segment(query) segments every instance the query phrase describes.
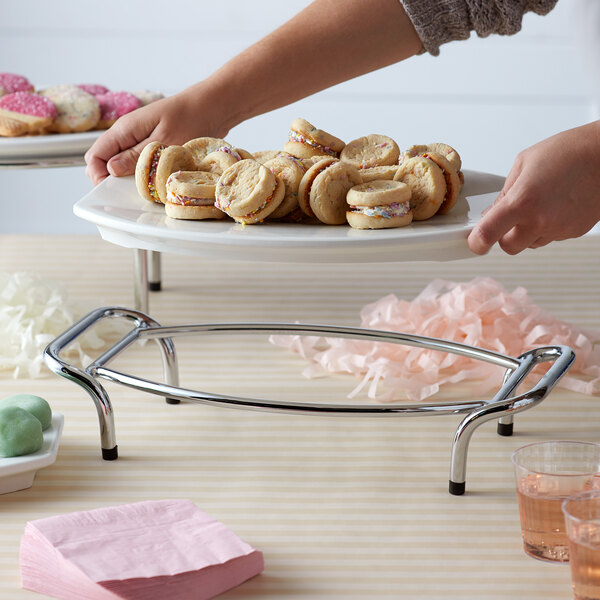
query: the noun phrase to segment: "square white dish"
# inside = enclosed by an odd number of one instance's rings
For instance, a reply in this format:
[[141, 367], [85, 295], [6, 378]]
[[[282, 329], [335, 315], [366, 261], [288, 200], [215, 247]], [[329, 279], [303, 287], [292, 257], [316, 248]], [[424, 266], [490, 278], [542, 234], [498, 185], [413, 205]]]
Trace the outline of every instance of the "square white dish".
[[0, 458], [0, 495], [31, 487], [37, 471], [55, 462], [65, 417], [59, 413], [53, 413], [51, 424], [43, 433], [43, 445], [37, 452], [21, 456]]

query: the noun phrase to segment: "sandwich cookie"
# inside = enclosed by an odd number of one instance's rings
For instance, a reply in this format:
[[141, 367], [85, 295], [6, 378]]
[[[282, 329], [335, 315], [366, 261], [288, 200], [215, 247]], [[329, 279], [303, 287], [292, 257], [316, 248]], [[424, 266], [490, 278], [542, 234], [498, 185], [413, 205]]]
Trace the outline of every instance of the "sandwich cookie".
[[410, 205], [411, 191], [408, 185], [398, 181], [376, 180], [355, 186], [349, 190], [346, 199], [349, 206], [346, 215], [347, 221], [351, 227], [359, 229], [370, 229], [393, 228], [409, 225], [412, 221], [413, 217]]
[[315, 217], [323, 223], [333, 225], [346, 223], [346, 196], [350, 188], [363, 182], [358, 170], [354, 166], [334, 158], [324, 158], [307, 170], [300, 183], [298, 194], [299, 205], [303, 212], [311, 217]]
[[276, 150], [265, 150], [263, 151], [258, 151], [253, 153], [253, 158], [262, 164], [280, 155], [280, 151]]
[[214, 206], [216, 184], [219, 178], [218, 174], [200, 171], [178, 171], [170, 175], [166, 184], [166, 193], [165, 212], [167, 216], [177, 219], [197, 220], [210, 219], [222, 219], [226, 214]]
[[400, 153], [399, 147], [393, 139], [387, 136], [375, 134], [371, 134], [357, 139], [350, 142], [346, 145], [340, 154], [340, 159], [353, 165], [357, 168], [362, 169], [397, 164]]
[[40, 91], [40, 95], [49, 98], [56, 106], [58, 114], [49, 131], [60, 133], [83, 132], [95, 128], [100, 118], [100, 107], [97, 98], [75, 85], [61, 84]]
[[135, 95], [125, 91], [119, 92], [109, 92], [96, 96], [100, 107], [100, 119], [95, 129], [107, 129], [113, 125], [120, 117], [142, 106], [141, 100]]
[[290, 127], [289, 140], [284, 146], [283, 150], [288, 153], [300, 159], [309, 158], [316, 155], [323, 156], [329, 156], [337, 158], [345, 145], [343, 141], [330, 134], [315, 127], [305, 119], [299, 118], [293, 121]]
[[434, 152], [425, 152], [422, 156], [431, 160], [439, 166], [444, 175], [446, 186], [446, 193], [443, 201], [436, 214], [446, 214], [454, 207], [458, 200], [462, 184], [459, 174], [461, 172], [456, 172], [452, 165], [445, 157], [438, 153]]
[[441, 143], [432, 143], [424, 145], [412, 145], [405, 153], [410, 157], [421, 155], [427, 152], [434, 152], [443, 156], [452, 166], [456, 172], [461, 171], [462, 163], [460, 156], [456, 150], [447, 144]]
[[395, 165], [380, 166], [360, 169], [360, 173], [364, 183], [377, 180], [392, 180], [394, 177], [398, 169], [398, 164], [393, 164]]
[[241, 160], [246, 159], [254, 159], [252, 155], [244, 150], [227, 145], [221, 147], [210, 153], [200, 160], [196, 160], [198, 170], [208, 171], [220, 175], [229, 167]]
[[270, 215], [282, 203], [285, 193], [285, 187], [283, 181], [270, 170], [258, 162], [252, 159], [243, 159], [225, 170], [218, 181], [215, 196], [215, 206], [238, 222], [244, 224], [250, 224], [260, 222]]
[[13, 137], [28, 134], [42, 134], [48, 131], [58, 114], [54, 103], [49, 99], [30, 92], [21, 91], [7, 94], [0, 98], [0, 136]]
[[164, 203], [166, 199], [166, 182], [170, 175], [177, 171], [188, 171], [197, 170], [191, 152], [181, 146], [169, 146], [156, 142], [151, 142], [143, 148], [136, 165], [135, 176], [137, 190], [141, 197], [153, 203]]
[[198, 164], [210, 153], [224, 147], [234, 147], [223, 139], [210, 137], [200, 137], [189, 140], [182, 145], [191, 152], [197, 164]]
[[282, 153], [279, 157], [274, 158], [264, 163], [264, 166], [268, 168], [278, 177], [283, 181], [285, 190], [284, 198], [281, 203], [269, 216], [269, 218], [282, 218], [298, 208], [298, 191], [301, 180], [307, 170], [302, 161], [290, 155], [286, 155]]
[[393, 180], [403, 182], [411, 188], [411, 198], [410, 202], [414, 220], [426, 220], [436, 214], [445, 199], [446, 193], [446, 185], [444, 175], [441, 168], [429, 158], [418, 156], [405, 159], [399, 166]]

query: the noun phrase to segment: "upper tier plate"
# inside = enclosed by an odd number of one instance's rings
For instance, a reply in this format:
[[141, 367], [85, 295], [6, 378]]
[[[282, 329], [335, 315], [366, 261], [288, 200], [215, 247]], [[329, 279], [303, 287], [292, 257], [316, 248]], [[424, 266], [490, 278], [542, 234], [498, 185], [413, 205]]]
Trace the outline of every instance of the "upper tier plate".
[[82, 160], [84, 154], [104, 131], [88, 131], [79, 133], [53, 134], [34, 136], [12, 137], [0, 137], [0, 164], [11, 164], [27, 162], [31, 163], [37, 161], [44, 162], [50, 159], [55, 159], [65, 157], [73, 158], [79, 156]]
[[481, 172], [465, 171], [465, 183], [459, 201], [449, 214], [436, 216], [426, 221], [416, 222], [404, 228], [372, 230], [358, 230], [345, 226], [294, 224], [272, 222], [243, 226], [232, 221], [193, 221], [175, 220], [165, 216], [163, 205], [151, 204], [138, 195], [133, 177], [119, 178], [109, 177], [75, 204], [74, 211], [76, 215], [97, 225], [103, 239], [124, 247], [234, 260], [303, 263], [309, 262], [326, 263], [430, 261], [444, 261], [473, 257], [466, 243], [466, 238], [486, 207], [490, 205], [503, 185], [504, 177]]

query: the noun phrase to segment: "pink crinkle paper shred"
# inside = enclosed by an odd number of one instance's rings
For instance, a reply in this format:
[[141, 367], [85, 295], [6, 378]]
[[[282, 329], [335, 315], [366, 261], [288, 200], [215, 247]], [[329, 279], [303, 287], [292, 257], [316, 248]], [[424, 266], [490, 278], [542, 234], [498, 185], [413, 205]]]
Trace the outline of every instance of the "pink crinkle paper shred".
[[[412, 301], [399, 300], [395, 295], [388, 295], [360, 310], [361, 327], [420, 335], [454, 341], [491, 350], [514, 357], [534, 348], [547, 345], [567, 345], [575, 350], [577, 358], [568, 375], [562, 378], [559, 385], [568, 389], [590, 395], [600, 395], [600, 332], [584, 331], [559, 320], [533, 303], [524, 287], [518, 287], [511, 293], [492, 278], [479, 277], [465, 284], [435, 279]], [[480, 392], [499, 389], [505, 370], [495, 365], [448, 353], [388, 343], [300, 336], [271, 336], [272, 343], [296, 352], [313, 363], [302, 372], [307, 377], [317, 377], [329, 373], [351, 373], [361, 378], [361, 382], [348, 396], [354, 397], [367, 385], [369, 398], [387, 402], [403, 397], [413, 400], [422, 400], [438, 392], [442, 384], [475, 381]], [[381, 395], [376, 392], [380, 383], [385, 390]]]

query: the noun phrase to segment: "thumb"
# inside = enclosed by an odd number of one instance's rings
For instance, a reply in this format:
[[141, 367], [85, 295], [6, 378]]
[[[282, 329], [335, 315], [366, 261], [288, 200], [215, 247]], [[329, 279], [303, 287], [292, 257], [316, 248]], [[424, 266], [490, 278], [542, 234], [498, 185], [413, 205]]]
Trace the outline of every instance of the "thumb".
[[130, 175], [134, 173], [139, 156], [144, 147], [149, 143], [148, 139], [131, 148], [129, 148], [112, 157], [107, 164], [107, 169], [111, 176], [120, 177]]

